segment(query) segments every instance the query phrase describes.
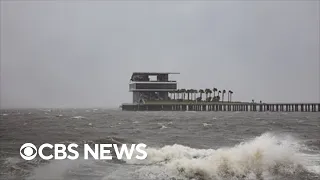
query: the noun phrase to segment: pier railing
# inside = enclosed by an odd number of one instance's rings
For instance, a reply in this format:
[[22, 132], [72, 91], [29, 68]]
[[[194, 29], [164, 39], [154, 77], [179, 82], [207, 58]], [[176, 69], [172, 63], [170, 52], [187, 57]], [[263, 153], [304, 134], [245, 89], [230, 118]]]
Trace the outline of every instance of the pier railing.
[[271, 112], [320, 112], [320, 103], [241, 103], [231, 103], [233, 102], [223, 103], [219, 102], [215, 103], [207, 103], [204, 102], [200, 103], [168, 103], [160, 104], [162, 103], [154, 104], [122, 104], [122, 110], [133, 111], [243, 111], [264, 112], [268, 111]]

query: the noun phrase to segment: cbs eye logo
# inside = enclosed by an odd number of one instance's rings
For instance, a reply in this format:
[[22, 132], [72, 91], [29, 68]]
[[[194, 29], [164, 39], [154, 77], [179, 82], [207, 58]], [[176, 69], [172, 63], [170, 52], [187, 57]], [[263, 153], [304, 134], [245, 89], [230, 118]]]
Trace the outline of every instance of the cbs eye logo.
[[27, 160], [31, 160], [35, 158], [37, 154], [37, 150], [36, 146], [31, 143], [26, 143], [22, 145], [20, 149], [20, 154], [23, 159]]

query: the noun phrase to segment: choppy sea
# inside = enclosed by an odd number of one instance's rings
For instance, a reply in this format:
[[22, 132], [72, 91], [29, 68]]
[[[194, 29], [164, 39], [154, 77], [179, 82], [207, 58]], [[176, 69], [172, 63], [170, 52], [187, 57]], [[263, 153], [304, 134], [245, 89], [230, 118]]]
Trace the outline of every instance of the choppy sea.
[[[97, 109], [13, 109], [0, 111], [0, 180], [17, 180], [23, 179], [30, 180], [221, 180], [246, 180], [296, 180], [305, 179], [316, 180], [320, 179], [320, 113], [297, 112], [293, 113], [275, 112], [130, 112], [117, 110]], [[30, 161], [23, 160], [20, 156], [20, 146], [27, 142], [37, 145], [45, 143], [62, 143], [67, 144], [71, 143], [84, 144], [118, 143], [122, 144], [143, 143], [147, 145], [148, 158], [144, 160], [96, 160], [92, 159], [86, 160], [80, 158], [76, 160], [42, 160], [38, 157]]]

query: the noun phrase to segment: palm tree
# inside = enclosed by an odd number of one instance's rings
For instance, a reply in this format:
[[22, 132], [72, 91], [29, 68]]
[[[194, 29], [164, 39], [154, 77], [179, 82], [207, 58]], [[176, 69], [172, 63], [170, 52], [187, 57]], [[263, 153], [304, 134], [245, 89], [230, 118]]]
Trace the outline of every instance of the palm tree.
[[171, 92], [173, 96], [173, 100], [177, 99], [176, 98], [176, 94], [177, 90], [174, 90]]
[[187, 96], [187, 100], [189, 101], [191, 90], [192, 89], [188, 89], [186, 90]]
[[185, 100], [185, 97], [186, 89], [181, 89], [180, 91], [182, 94], [182, 99]]
[[217, 88], [213, 88], [214, 98], [215, 96], [216, 91], [218, 91]]
[[194, 100], [196, 100], [196, 96], [198, 92], [196, 89], [193, 89], [194, 96]]
[[193, 96], [194, 90], [193, 89], [189, 89], [190, 91], [190, 100], [193, 100]]
[[221, 91], [220, 89], [218, 92], [218, 97], [220, 100], [220, 95]]
[[206, 94], [206, 101], [208, 99], [209, 89], [207, 87], [204, 91]]
[[230, 102], [230, 89], [228, 92], [228, 97], [227, 101]]
[[190, 88], [190, 100], [193, 100], [193, 93], [194, 93], [192, 88], [191, 90]]
[[230, 97], [229, 98], [230, 103], [231, 102], [231, 98], [232, 98], [233, 91], [229, 90]]
[[177, 100], [180, 99], [180, 89], [178, 89], [175, 91], [177, 94]]
[[201, 99], [202, 101], [202, 95], [204, 92], [203, 88], [202, 90], [201, 88], [199, 91]]
[[211, 98], [212, 91], [213, 90], [209, 89], [209, 94], [208, 101], [211, 101], [212, 97]]
[[[212, 99], [211, 98], [211, 93], [212, 93], [211, 89], [206, 88], [205, 90], [206, 96], [206, 101], [210, 100], [208, 98]], [[209, 93], [209, 98], [208, 96]]]
[[178, 98], [178, 94], [179, 92], [177, 88], [174, 92], [174, 99], [177, 100]]
[[224, 95], [226, 92], [226, 90], [223, 90], [222, 93], [222, 103], [224, 100]]
[[206, 88], [205, 91], [206, 96], [206, 100], [207, 100], [209, 92], [210, 92], [210, 89]]

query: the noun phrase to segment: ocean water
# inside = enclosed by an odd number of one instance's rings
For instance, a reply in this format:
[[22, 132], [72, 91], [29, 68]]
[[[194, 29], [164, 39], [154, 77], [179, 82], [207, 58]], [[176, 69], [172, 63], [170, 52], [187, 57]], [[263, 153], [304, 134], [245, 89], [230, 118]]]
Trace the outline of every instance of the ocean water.
[[[118, 110], [96, 109], [26, 109], [22, 110], [0, 110], [0, 179], [7, 180], [15, 179], [40, 180], [221, 180], [235, 180], [240, 179], [263, 180], [296, 180], [305, 179], [316, 180], [320, 179], [320, 113], [247, 112], [125, 112]], [[19, 153], [20, 146], [28, 141], [38, 146], [44, 143], [75, 143], [79, 144], [112, 143], [124, 144], [143, 143], [147, 145], [148, 158], [144, 160], [85, 160], [81, 159], [73, 160], [42, 160], [38, 158], [30, 161], [23, 160]]]

